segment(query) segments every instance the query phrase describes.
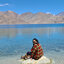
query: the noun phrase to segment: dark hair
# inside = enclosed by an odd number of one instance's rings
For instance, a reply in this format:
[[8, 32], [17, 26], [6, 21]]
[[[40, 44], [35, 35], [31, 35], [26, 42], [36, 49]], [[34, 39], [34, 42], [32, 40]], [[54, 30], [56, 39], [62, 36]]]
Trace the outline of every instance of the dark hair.
[[38, 39], [34, 38], [33, 40], [37, 41], [37, 45], [39, 43]]

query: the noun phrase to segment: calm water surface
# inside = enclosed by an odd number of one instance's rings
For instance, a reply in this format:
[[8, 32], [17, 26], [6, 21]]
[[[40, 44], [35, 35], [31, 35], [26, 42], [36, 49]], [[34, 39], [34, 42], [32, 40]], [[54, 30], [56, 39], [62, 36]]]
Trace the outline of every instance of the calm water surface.
[[37, 38], [42, 46], [42, 47], [44, 51], [44, 55], [48, 56], [49, 57], [55, 58], [56, 60], [56, 55], [58, 60], [61, 56], [61, 59], [64, 59], [64, 55], [63, 57], [64, 53], [64, 27], [63, 26], [59, 27], [61, 26], [56, 27], [58, 26], [50, 27], [46, 26], [48, 27], [43, 26], [45, 27], [41, 26], [43, 27], [39, 27], [35, 28], [37, 27], [29, 28], [31, 27], [24, 28], [26, 27], [23, 28], [19, 27], [15, 28], [17, 27], [13, 28], [7, 28], [9, 27], [3, 28], [1, 26], [0, 31], [0, 57], [4, 56], [19, 55], [24, 55], [28, 50], [29, 52], [32, 46], [32, 40], [33, 38]]

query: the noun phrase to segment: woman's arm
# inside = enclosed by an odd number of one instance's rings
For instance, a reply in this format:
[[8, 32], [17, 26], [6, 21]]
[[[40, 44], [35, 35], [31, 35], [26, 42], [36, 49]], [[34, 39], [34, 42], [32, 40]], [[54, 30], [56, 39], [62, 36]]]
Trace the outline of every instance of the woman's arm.
[[37, 48], [37, 44], [33, 45], [33, 46], [31, 50], [31, 58], [33, 58], [35, 51], [36, 53]]

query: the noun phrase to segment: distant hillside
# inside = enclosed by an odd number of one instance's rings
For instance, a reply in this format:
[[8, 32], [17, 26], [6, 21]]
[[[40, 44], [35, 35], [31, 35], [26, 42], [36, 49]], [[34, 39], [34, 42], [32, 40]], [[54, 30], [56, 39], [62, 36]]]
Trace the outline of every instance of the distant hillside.
[[60, 12], [62, 13], [57, 14], [57, 16], [64, 16], [64, 12]]
[[64, 15], [63, 17], [64, 13], [60, 13], [57, 15], [48, 14], [39, 12], [40, 13], [36, 13], [34, 14], [30, 12], [26, 13], [20, 15], [12, 11], [8, 11], [4, 12], [0, 12], [0, 24], [49, 24], [60, 23], [64, 23]]

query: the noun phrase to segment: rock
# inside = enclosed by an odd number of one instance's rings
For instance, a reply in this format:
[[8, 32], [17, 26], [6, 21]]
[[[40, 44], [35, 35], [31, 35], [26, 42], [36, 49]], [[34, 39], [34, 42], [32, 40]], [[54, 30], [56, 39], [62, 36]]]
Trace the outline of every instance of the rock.
[[56, 64], [51, 60], [53, 59], [48, 59], [47, 57], [43, 56], [38, 60], [31, 59], [33, 60], [30, 59], [24, 60], [23, 59], [19, 60], [21, 63], [22, 64]]

